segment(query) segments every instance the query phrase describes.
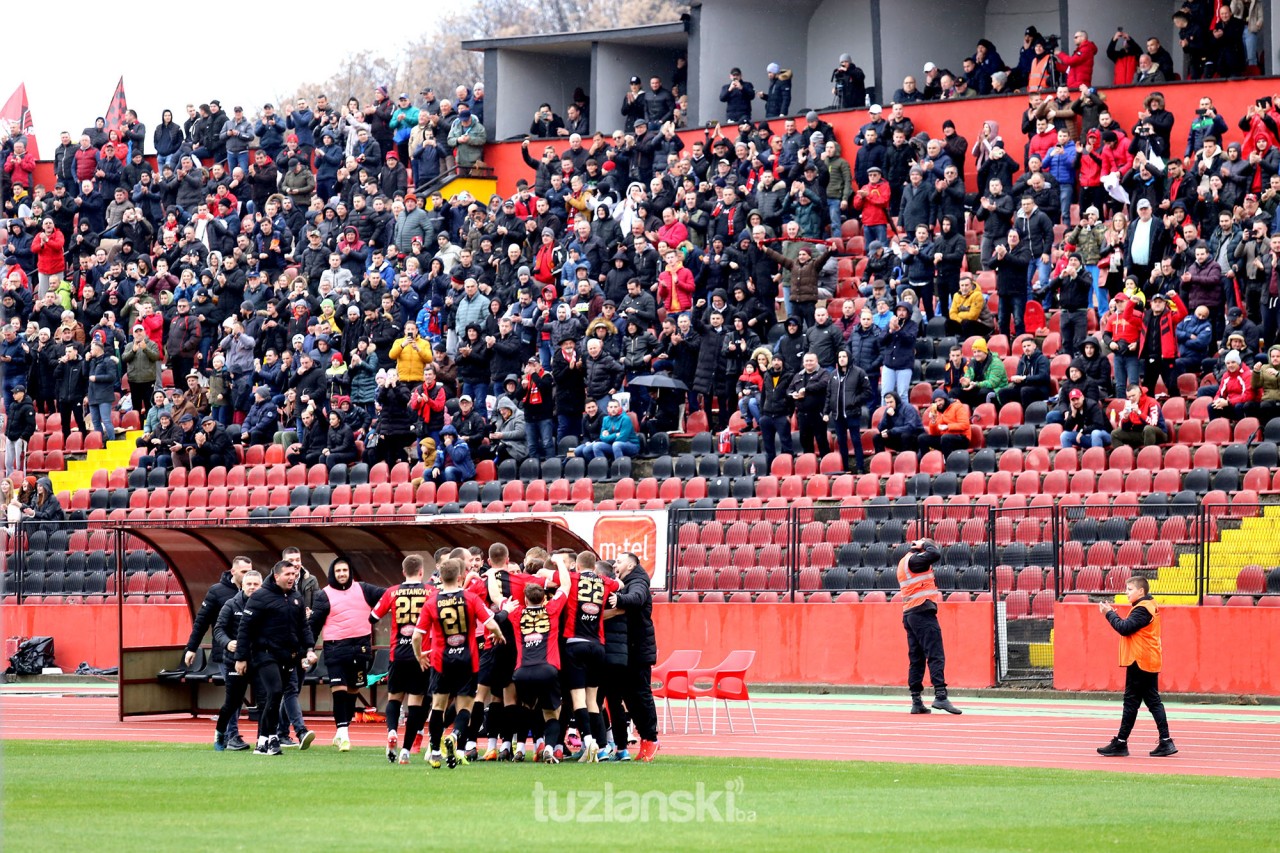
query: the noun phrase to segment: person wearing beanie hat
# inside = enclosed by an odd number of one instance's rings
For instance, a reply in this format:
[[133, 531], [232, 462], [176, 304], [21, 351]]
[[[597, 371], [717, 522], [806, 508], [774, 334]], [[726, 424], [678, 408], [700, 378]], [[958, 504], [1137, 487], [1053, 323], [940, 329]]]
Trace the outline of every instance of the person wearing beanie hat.
[[1188, 312], [1181, 298], [1175, 292], [1165, 293], [1157, 291], [1151, 294], [1148, 307], [1143, 318], [1136, 354], [1141, 360], [1143, 372], [1142, 377], [1144, 387], [1154, 390], [1158, 379], [1163, 379], [1166, 389], [1177, 389], [1177, 377], [1175, 362], [1178, 355], [1177, 326]]
[[922, 456], [932, 449], [940, 450], [945, 457], [955, 450], [970, 448], [970, 411], [968, 406], [959, 400], [952, 400], [945, 389], [939, 388], [933, 392], [931, 405], [922, 415], [926, 433], [919, 438], [918, 452]]
[[782, 69], [778, 63], [770, 62], [766, 68], [769, 81], [769, 87], [767, 92], [760, 92], [759, 97], [766, 102], [765, 107], [765, 118], [777, 118], [789, 114], [791, 102], [793, 72], [789, 69]]
[[1084, 267], [1082, 255], [1078, 252], [1070, 252], [1066, 265], [1059, 275], [1050, 280], [1044, 291], [1046, 300], [1050, 295], [1055, 295], [1060, 309], [1060, 331], [1063, 351], [1069, 355], [1078, 355], [1088, 332], [1088, 310], [1094, 283]]
[[457, 119], [450, 128], [446, 144], [448, 148], [456, 149], [457, 166], [470, 170], [481, 159], [487, 139], [487, 133], [483, 124], [475, 120], [467, 106], [463, 105], [457, 111]]
[[1009, 385], [1008, 374], [1001, 358], [991, 355], [987, 341], [982, 338], [977, 338], [972, 345], [973, 354], [965, 368], [965, 372], [960, 381], [960, 388], [958, 392], [953, 392], [960, 401], [972, 407], [987, 402], [994, 402], [998, 392]]
[[751, 121], [752, 103], [757, 95], [753, 84], [742, 79], [742, 73], [740, 69], [735, 67], [729, 71], [729, 81], [723, 85], [720, 91], [719, 100], [726, 105], [726, 123], [738, 124]]
[[842, 53], [839, 57], [837, 67], [831, 75], [832, 84], [833, 108], [850, 109], [865, 106], [867, 97], [865, 72], [854, 63], [850, 54]]
[[1244, 364], [1241, 352], [1236, 349], [1229, 349], [1223, 357], [1224, 368], [1217, 388], [1210, 406], [1210, 419], [1228, 418], [1234, 422], [1246, 416], [1253, 399], [1253, 371], [1249, 366]]
[[931, 708], [959, 715], [960, 710], [949, 701], [945, 677], [945, 656], [942, 634], [937, 615], [943, 596], [934, 579], [933, 566], [942, 559], [942, 552], [931, 539], [924, 538], [911, 542], [907, 553], [900, 559], [896, 572], [903, 604], [903, 622], [908, 641], [908, 686], [912, 701], [910, 714], [930, 714], [922, 699], [924, 673], [927, 665], [934, 694]]
[[[374, 606], [379, 604], [386, 589], [356, 580], [355, 572], [345, 559], [338, 557], [329, 564], [326, 588], [314, 592], [309, 623], [315, 638], [324, 640], [323, 652], [331, 694], [332, 714], [336, 729], [333, 743], [342, 753], [351, 749], [348, 728], [354, 717], [358, 691], [365, 687], [366, 675], [373, 663], [371, 620]], [[337, 412], [330, 412], [330, 422], [337, 420], [339, 427], [330, 427], [331, 443], [335, 432], [341, 435], [346, 428]]]

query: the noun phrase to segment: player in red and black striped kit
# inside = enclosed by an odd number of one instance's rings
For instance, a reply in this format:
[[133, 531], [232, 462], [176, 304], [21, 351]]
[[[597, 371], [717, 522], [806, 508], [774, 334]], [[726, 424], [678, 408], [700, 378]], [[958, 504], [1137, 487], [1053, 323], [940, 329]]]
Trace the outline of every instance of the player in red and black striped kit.
[[[532, 583], [525, 585], [523, 603], [510, 598], [498, 614], [499, 625], [505, 621], [514, 626], [516, 635], [516, 660], [512, 681], [515, 686], [519, 704], [531, 711], [540, 710], [545, 723], [541, 760], [547, 763], [559, 763], [552, 745], [558, 742], [560, 733], [559, 710], [561, 703], [560, 673], [560, 617], [566, 602], [566, 589], [569, 583], [568, 572], [562, 568], [559, 587], [550, 598], [543, 587]], [[514, 739], [522, 742], [526, 729], [521, 714], [512, 712], [505, 722]]]
[[[413, 650], [424, 670], [430, 670], [432, 700], [429, 724], [430, 752], [427, 759], [431, 767], [440, 768], [443, 759], [451, 769], [467, 761], [457, 750], [457, 734], [467, 731], [476, 690], [480, 658], [476, 627], [483, 624], [495, 642], [503, 644], [504, 640], [492, 613], [478, 594], [462, 588], [464, 564], [461, 560], [449, 558], [440, 567], [441, 587], [429, 596], [422, 609], [413, 637]], [[444, 737], [445, 713], [451, 696], [455, 698], [456, 715], [453, 732]]]
[[603, 615], [609, 597], [621, 587], [616, 579], [601, 577], [595, 573], [596, 556], [591, 552], [583, 551], [576, 557], [576, 571], [562, 571], [560, 576], [566, 593], [562, 622], [563, 646], [562, 666], [572, 702], [574, 723], [582, 739], [582, 747], [577, 759], [584, 763], [595, 763], [602, 744], [607, 743], [607, 735], [597, 696], [605, 664], [604, 623]]
[[389, 761], [397, 761], [398, 733], [402, 704], [407, 709], [404, 748], [399, 750], [398, 763], [408, 765], [411, 747], [427, 720], [424, 698], [428, 688], [428, 677], [416, 658], [413, 646], [414, 630], [429, 592], [423, 583], [424, 563], [422, 556], [411, 554], [402, 561], [404, 582], [387, 590], [370, 614], [370, 623], [375, 623], [389, 613], [394, 613], [393, 644], [387, 685], [389, 694], [386, 706], [387, 742], [387, 757]]

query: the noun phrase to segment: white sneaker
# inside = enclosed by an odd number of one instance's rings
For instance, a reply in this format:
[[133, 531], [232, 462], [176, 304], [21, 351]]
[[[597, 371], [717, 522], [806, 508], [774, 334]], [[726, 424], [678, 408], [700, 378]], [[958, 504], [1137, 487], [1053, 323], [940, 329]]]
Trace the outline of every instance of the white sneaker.
[[561, 762], [555, 755], [553, 748], [549, 746], [544, 746], [542, 753], [542, 762], [545, 764], [557, 764]]
[[597, 763], [599, 759], [599, 747], [593, 737], [589, 735], [583, 740], [583, 751], [578, 763]]
[[399, 754], [398, 764], [403, 765], [409, 765], [412, 757], [407, 749], [402, 749]]
[[343, 752], [350, 751], [351, 745], [347, 729], [345, 727], [339, 730], [339, 740], [337, 745], [338, 751]]

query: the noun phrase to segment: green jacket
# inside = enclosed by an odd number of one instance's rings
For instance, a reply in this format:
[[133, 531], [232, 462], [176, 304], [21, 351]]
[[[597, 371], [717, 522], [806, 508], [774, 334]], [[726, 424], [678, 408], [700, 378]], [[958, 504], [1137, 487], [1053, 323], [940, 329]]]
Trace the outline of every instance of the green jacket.
[[828, 199], [844, 201], [848, 200], [852, 193], [853, 182], [851, 169], [848, 163], [841, 155], [840, 145], [835, 143], [835, 156], [825, 162], [830, 173], [826, 191]]
[[1001, 358], [993, 354], [988, 354], [985, 364], [985, 369], [980, 379], [975, 372], [972, 358], [965, 370], [965, 375], [969, 377], [976, 387], [992, 392], [1001, 390], [1009, 384], [1008, 375]]
[[132, 386], [141, 384], [147, 386], [154, 384], [157, 377], [157, 365], [161, 359], [157, 345], [148, 337], [143, 347], [135, 352], [133, 340], [126, 342], [123, 352], [123, 360], [126, 366], [126, 373]]
[[1087, 265], [1097, 265], [1103, 254], [1103, 243], [1105, 227], [1100, 224], [1092, 227], [1081, 224], [1065, 235], [1065, 242], [1075, 245], [1077, 251], [1081, 254], [1083, 262]]
[[[484, 126], [472, 115], [471, 127], [464, 127], [460, 120], [454, 122], [448, 136], [448, 146], [456, 149], [456, 160], [459, 167], [471, 167], [482, 157], [484, 145], [488, 141]], [[468, 142], [460, 144], [459, 139], [463, 136], [468, 136]]]

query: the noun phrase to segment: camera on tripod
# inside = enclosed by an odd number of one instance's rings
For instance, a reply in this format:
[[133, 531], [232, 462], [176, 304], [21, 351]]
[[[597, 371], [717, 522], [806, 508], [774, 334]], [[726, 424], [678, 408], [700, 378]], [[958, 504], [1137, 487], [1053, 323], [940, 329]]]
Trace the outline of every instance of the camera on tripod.
[[1056, 34], [1044, 36], [1044, 41], [1049, 52], [1053, 52], [1058, 50], [1060, 45], [1060, 36]]

